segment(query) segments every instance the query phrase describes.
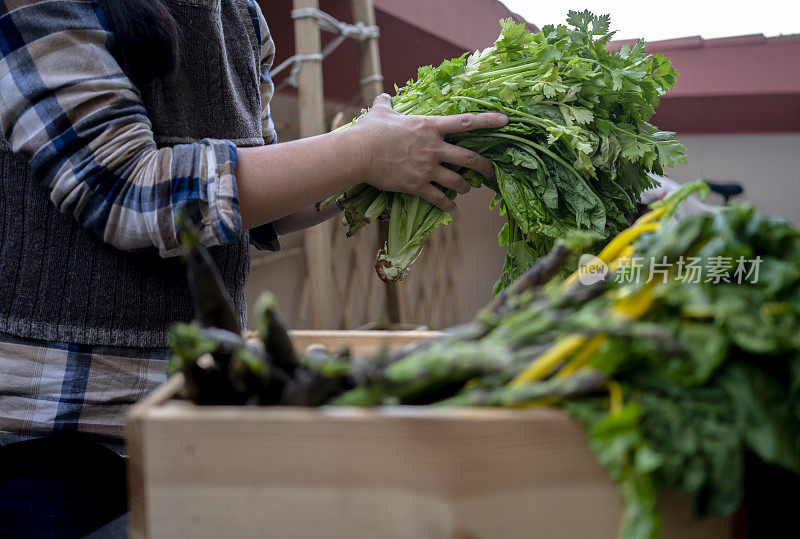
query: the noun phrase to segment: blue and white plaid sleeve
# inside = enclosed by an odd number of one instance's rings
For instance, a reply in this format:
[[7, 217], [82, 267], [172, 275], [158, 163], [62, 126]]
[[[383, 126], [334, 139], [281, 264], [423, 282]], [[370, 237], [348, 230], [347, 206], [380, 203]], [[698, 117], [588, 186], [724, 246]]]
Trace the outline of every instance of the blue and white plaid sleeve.
[[50, 190], [52, 202], [63, 211], [72, 214], [81, 225], [112, 245], [125, 250], [156, 248], [163, 257], [179, 255], [180, 247], [173, 216], [184, 206], [195, 205], [202, 217], [201, 241], [208, 246], [236, 242], [242, 233], [235, 176], [237, 150], [233, 142], [207, 139], [196, 143], [158, 149], [154, 141], [151, 122], [136, 89], [106, 47], [110, 34], [105, 16], [98, 4], [87, 0], [18, 0], [0, 3], [0, 127], [13, 149], [29, 158], [34, 179]]
[[[275, 87], [270, 75], [275, 55], [275, 46], [265, 19], [260, 8], [255, 0], [247, 0], [252, 20], [260, 46], [260, 92], [262, 108], [261, 118], [262, 130], [262, 135], [266, 144], [277, 144], [277, 134], [271, 115], [270, 104], [274, 94]], [[261, 250], [279, 251], [281, 247], [277, 232], [272, 222], [250, 230], [250, 241], [252, 245]]]
[[270, 104], [274, 95], [275, 87], [270, 75], [275, 56], [275, 45], [266, 21], [258, 4], [255, 0], [247, 0], [252, 20], [260, 46], [260, 92], [262, 111], [261, 118], [263, 138], [266, 144], [277, 144], [277, 135], [271, 115]]

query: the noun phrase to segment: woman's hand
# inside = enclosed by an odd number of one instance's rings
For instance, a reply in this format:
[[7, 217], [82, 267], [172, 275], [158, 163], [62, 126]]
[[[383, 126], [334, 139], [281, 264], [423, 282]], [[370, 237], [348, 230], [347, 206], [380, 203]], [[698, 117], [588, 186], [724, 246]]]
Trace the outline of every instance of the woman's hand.
[[489, 178], [494, 174], [491, 162], [477, 153], [445, 142], [444, 135], [480, 129], [503, 127], [509, 120], [504, 114], [494, 113], [464, 114], [449, 116], [413, 116], [401, 115], [393, 110], [390, 95], [382, 94], [375, 99], [372, 109], [348, 131], [352, 131], [361, 145], [363, 162], [364, 181], [383, 190], [410, 193], [421, 197], [445, 211], [454, 211], [457, 205], [432, 183], [433, 181], [462, 195], [470, 190], [470, 184], [457, 173], [444, 167], [443, 163], [469, 168]]
[[[477, 129], [502, 127], [508, 121], [506, 116], [498, 113], [467, 114], [437, 117], [400, 115], [391, 109], [391, 97], [385, 94], [377, 97], [371, 111], [350, 128], [322, 135], [274, 145], [239, 149], [236, 176], [242, 222], [245, 229], [280, 220], [332, 195], [343, 191], [358, 183], [367, 182], [383, 190], [410, 193], [424, 198], [445, 211], [455, 211], [455, 205], [433, 182], [459, 193], [467, 193], [470, 185], [457, 173], [444, 167], [442, 162], [472, 169], [486, 176], [493, 176], [492, 163], [475, 152], [444, 142], [444, 135]], [[282, 224], [281, 232], [296, 229], [298, 221], [291, 219]]]

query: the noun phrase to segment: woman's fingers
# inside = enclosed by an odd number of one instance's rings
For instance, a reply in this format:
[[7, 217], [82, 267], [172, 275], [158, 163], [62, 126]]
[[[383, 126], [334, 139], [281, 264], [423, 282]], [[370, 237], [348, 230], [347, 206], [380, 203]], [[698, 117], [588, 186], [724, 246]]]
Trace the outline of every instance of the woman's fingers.
[[442, 162], [471, 169], [489, 178], [494, 177], [494, 168], [490, 160], [471, 150], [450, 144], [445, 144], [440, 157]]
[[419, 196], [445, 211], [455, 211], [455, 204], [431, 182], [460, 194], [466, 193], [469, 189], [469, 183], [457, 173], [443, 166], [443, 163], [473, 170], [487, 177], [493, 176], [493, 166], [489, 160], [470, 150], [446, 143], [443, 139], [445, 135], [477, 129], [499, 128], [508, 123], [508, 117], [499, 113], [462, 114], [451, 116], [407, 116], [392, 110], [392, 98], [387, 94], [381, 94], [374, 101], [372, 109], [351, 128], [358, 134], [357, 140], [361, 146], [363, 169], [362, 180], [383, 190], [411, 193]]
[[475, 114], [468, 113], [448, 116], [435, 117], [436, 126], [441, 135], [459, 133], [473, 130], [482, 129], [498, 128], [502, 127], [508, 123], [508, 116], [498, 113], [481, 113]]
[[446, 194], [432, 184], [428, 184], [415, 194], [426, 200], [440, 209], [447, 212], [452, 212], [456, 210], [456, 204], [448, 198]]
[[451, 189], [459, 194], [466, 194], [471, 188], [470, 184], [459, 174], [453, 171], [443, 167], [440, 167], [441, 170], [435, 180], [438, 183], [443, 187]]

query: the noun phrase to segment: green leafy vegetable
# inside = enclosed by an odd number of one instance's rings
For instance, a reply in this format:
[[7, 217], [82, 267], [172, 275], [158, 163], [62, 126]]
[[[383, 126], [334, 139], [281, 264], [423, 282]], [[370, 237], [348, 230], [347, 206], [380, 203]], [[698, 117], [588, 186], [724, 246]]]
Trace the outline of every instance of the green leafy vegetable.
[[[654, 185], [648, 174], [685, 161], [685, 148], [666, 133], [649, 124], [660, 96], [675, 84], [677, 73], [662, 55], [645, 55], [643, 42], [616, 53], [606, 49], [613, 33], [609, 31], [609, 16], [570, 11], [565, 25], [546, 26], [536, 35], [509, 19], [501, 21], [502, 31], [496, 43], [488, 49], [420, 69], [416, 80], [397, 90], [393, 107], [402, 114], [439, 115], [493, 111], [508, 114], [509, 124], [500, 129], [451, 135], [447, 141], [477, 151], [495, 163], [495, 178], [484, 178], [473, 171], [461, 171], [474, 187], [485, 185], [496, 192], [494, 206], [509, 219], [499, 236], [500, 244], [508, 248], [504, 271], [495, 287], [495, 295], [552, 248], [555, 240], [572, 231], [589, 231], [607, 239], [628, 226], [625, 216], [632, 213], [642, 191]], [[343, 206], [350, 236], [379, 217], [390, 218], [390, 237], [376, 264], [377, 273], [388, 283], [399, 279], [418, 256], [437, 227], [450, 222], [450, 216], [415, 196], [384, 192], [364, 184], [325, 202]]]
[[[800, 232], [785, 222], [762, 215], [747, 203], [722, 209], [717, 216], [696, 215], [679, 222], [668, 217], [682, 198], [701, 187], [693, 183], [655, 206], [665, 220], [652, 232], [641, 236], [631, 248], [630, 257], [673, 265], [664, 280], [650, 280], [651, 263], [645, 264], [640, 279], [627, 283], [612, 272], [607, 280], [589, 286], [573, 281], [544, 283], [554, 274], [552, 264], [564, 264], [563, 245], [543, 260], [479, 316], [483, 331], [469, 331], [466, 337], [449, 336], [395, 360], [393, 364], [365, 376], [337, 402], [356, 403], [369, 387], [370, 405], [396, 403], [448, 406], [517, 406], [527, 403], [562, 406], [583, 423], [593, 450], [619, 486], [624, 505], [620, 536], [626, 539], [652, 539], [661, 536], [658, 494], [662, 488], [693, 493], [698, 515], [732, 514], [744, 501], [748, 455], [800, 476], [800, 259]], [[737, 259], [759, 262], [759, 274], [737, 276]], [[731, 259], [727, 279], [715, 280], [711, 269], [718, 260]], [[692, 258], [702, 261], [699, 279], [685, 278], [685, 261]], [[508, 383], [530, 374], [532, 365], [536, 374], [523, 384]]]

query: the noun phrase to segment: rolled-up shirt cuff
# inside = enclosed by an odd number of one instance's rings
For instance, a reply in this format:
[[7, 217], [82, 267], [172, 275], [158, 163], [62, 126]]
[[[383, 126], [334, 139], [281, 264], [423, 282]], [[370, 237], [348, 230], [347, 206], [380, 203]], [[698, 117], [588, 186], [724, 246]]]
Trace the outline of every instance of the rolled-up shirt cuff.
[[250, 239], [250, 244], [262, 251], [281, 251], [281, 245], [279, 239], [279, 235], [273, 223], [269, 223], [258, 227], [250, 229], [249, 233]]

